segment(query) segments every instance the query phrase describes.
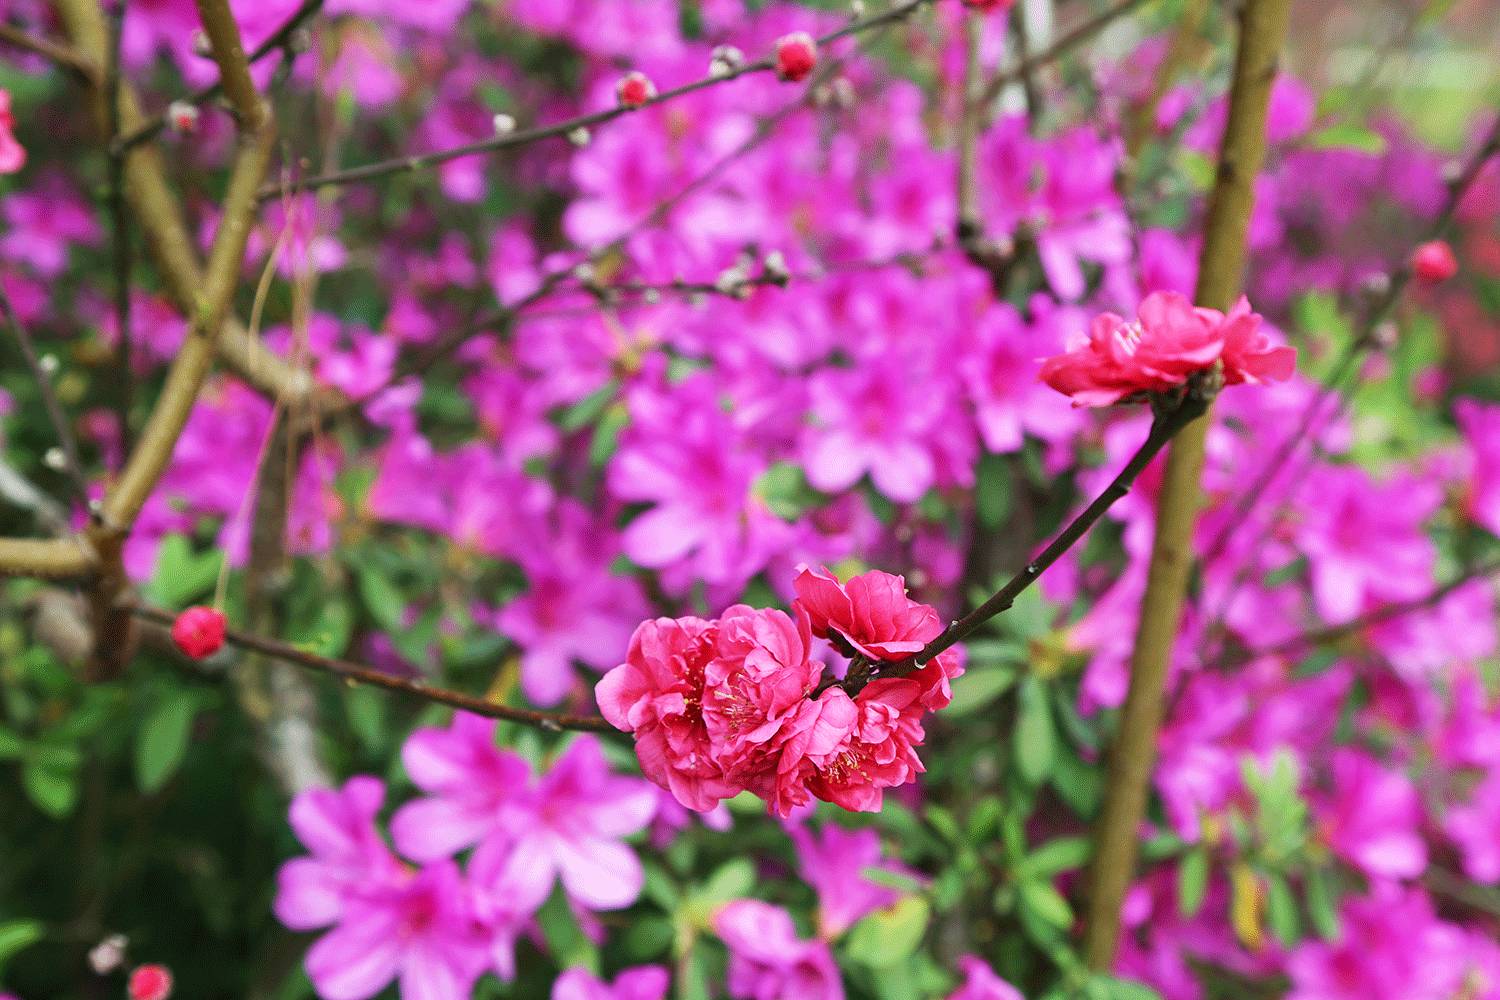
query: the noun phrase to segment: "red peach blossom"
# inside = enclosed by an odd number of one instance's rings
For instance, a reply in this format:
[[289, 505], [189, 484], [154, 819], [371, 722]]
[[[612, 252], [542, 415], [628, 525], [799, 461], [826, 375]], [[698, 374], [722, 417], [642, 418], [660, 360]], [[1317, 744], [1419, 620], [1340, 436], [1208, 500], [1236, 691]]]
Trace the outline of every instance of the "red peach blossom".
[[877, 571], [871, 571], [851, 578], [844, 586], [825, 567], [815, 571], [804, 567], [794, 581], [798, 605], [809, 613], [813, 633], [824, 638], [835, 632], [859, 653], [876, 660], [899, 660], [919, 651], [942, 631], [941, 621], [933, 608], [911, 600], [906, 594], [904, 578]]

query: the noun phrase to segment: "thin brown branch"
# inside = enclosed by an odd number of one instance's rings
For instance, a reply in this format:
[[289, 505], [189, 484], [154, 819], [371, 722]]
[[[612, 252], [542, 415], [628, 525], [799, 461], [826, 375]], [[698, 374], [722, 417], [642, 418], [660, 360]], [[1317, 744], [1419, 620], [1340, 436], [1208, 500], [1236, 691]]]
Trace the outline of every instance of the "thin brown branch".
[[[1084, 945], [1085, 958], [1091, 970], [1106, 971], [1112, 967], [1120, 935], [1122, 902], [1135, 871], [1140, 825], [1143, 819], [1165, 700], [1165, 681], [1182, 614], [1192, 562], [1192, 538], [1202, 497], [1201, 477], [1205, 459], [1204, 445], [1210, 417], [1191, 422], [1172, 444], [1164, 471], [1147, 580], [1131, 662], [1129, 684], [1111, 753], [1104, 802], [1096, 829]], [[1242, 9], [1226, 126], [1219, 153], [1216, 180], [1209, 200], [1195, 301], [1203, 306], [1227, 310], [1241, 284], [1246, 257], [1249, 221], [1254, 202], [1254, 182], [1264, 162], [1269, 98], [1288, 24], [1290, 0], [1247, 0]]]
[[[422, 700], [441, 704], [487, 717], [516, 722], [552, 731], [571, 730], [598, 732], [615, 732], [601, 716], [560, 713], [514, 708], [460, 692], [429, 686], [419, 681], [407, 680], [355, 663], [313, 653], [295, 646], [230, 628], [226, 630], [226, 642], [239, 648], [269, 656], [294, 665], [340, 677], [350, 682], [366, 684]], [[167, 624], [175, 620], [175, 613], [143, 605], [136, 605], [131, 609], [133, 614], [146, 620]]]
[[[509, 133], [431, 153], [395, 158], [294, 180], [287, 185], [266, 185], [258, 195], [263, 202], [287, 193], [368, 182], [395, 174], [421, 171], [461, 158], [512, 149], [542, 140], [565, 137], [580, 130], [587, 131], [634, 112], [631, 108], [613, 107], [552, 124]], [[669, 102], [683, 96], [751, 74], [773, 71], [775, 60], [767, 57], [663, 91], [642, 106], [648, 107]], [[821, 48], [838, 40], [905, 19], [933, 0], [905, 0], [889, 10], [858, 20], [815, 39]]]
[[[1314, 438], [1316, 429], [1326, 426], [1324, 411], [1331, 399], [1339, 402], [1331, 418], [1335, 419], [1347, 402], [1346, 384], [1359, 376], [1359, 360], [1378, 342], [1378, 331], [1390, 316], [1412, 280], [1411, 254], [1409, 250], [1406, 255], [1392, 266], [1384, 291], [1366, 312], [1354, 335], [1330, 370], [1319, 391], [1304, 409], [1294, 432], [1282, 442], [1248, 488], [1237, 498], [1231, 514], [1204, 550], [1202, 562], [1207, 565], [1221, 555], [1233, 534], [1246, 520], [1270, 488], [1292, 464], [1291, 460], [1303, 443]], [[1416, 243], [1443, 238], [1452, 226], [1458, 208], [1490, 159], [1500, 154], [1500, 113], [1483, 140], [1450, 183], [1443, 208]]]
[[[125, 160], [125, 195], [145, 238], [146, 247], [158, 269], [167, 296], [184, 316], [193, 317], [204, 278], [195, 243], [184, 221], [180, 203], [167, 184], [168, 171], [161, 152], [151, 145], [132, 146]], [[273, 397], [279, 395], [289, 400], [307, 398], [318, 389], [312, 379], [266, 348], [258, 338], [250, 337], [238, 322], [231, 319], [217, 335], [216, 349], [226, 365], [252, 386]], [[73, 46], [95, 66], [106, 65], [110, 32], [97, 0], [53, 0], [53, 5]], [[127, 134], [143, 121], [136, 93], [124, 80], [119, 86], [119, 117], [121, 129]], [[106, 132], [109, 115], [101, 72], [90, 89], [95, 118]]]
[[1194, 378], [1170, 406], [1157, 414], [1146, 439], [1112, 481], [1033, 559], [979, 607], [952, 624], [917, 653], [904, 660], [880, 666], [878, 676], [887, 677], [908, 674], [967, 637], [991, 619], [1011, 608], [1016, 598], [1038, 580], [1042, 574], [1090, 530], [1111, 506], [1127, 494], [1140, 474], [1174, 437], [1200, 417], [1211, 402], [1213, 388], [1203, 378]]
[[27, 330], [16, 314], [8, 295], [0, 286], [0, 317], [15, 338], [37, 388], [63, 457], [63, 468], [69, 480], [78, 503], [85, 509], [89, 509], [88, 480], [82, 468], [75, 436], [55, 392], [49, 372], [38, 354]]
[[97, 66], [84, 56], [65, 44], [31, 34], [12, 25], [0, 22], [0, 43], [39, 55], [91, 82], [98, 82], [100, 75]]
[[[253, 65], [274, 51], [291, 49], [294, 34], [321, 10], [324, 0], [305, 0], [280, 27], [249, 53], [248, 62]], [[166, 111], [140, 121], [127, 131], [112, 141], [111, 152], [123, 153], [155, 137], [167, 124]], [[196, 105], [202, 105], [218, 97], [224, 91], [220, 81], [190, 93], [180, 100]]]
[[1213, 665], [1219, 668], [1233, 667], [1265, 657], [1278, 656], [1314, 649], [1360, 633], [1369, 628], [1416, 612], [1434, 607], [1454, 592], [1474, 581], [1500, 575], [1500, 559], [1473, 567], [1424, 594], [1402, 601], [1385, 604], [1351, 620], [1326, 627], [1301, 633], [1267, 646], [1234, 651], [1216, 659]]
[[1000, 71], [982, 90], [978, 100], [981, 110], [990, 107], [1006, 87], [1023, 80], [1041, 68], [1055, 61], [1095, 35], [1114, 21], [1143, 5], [1147, 0], [1123, 0], [1090, 18], [1061, 36], [1045, 49], [1033, 55], [1020, 59], [1014, 64]]

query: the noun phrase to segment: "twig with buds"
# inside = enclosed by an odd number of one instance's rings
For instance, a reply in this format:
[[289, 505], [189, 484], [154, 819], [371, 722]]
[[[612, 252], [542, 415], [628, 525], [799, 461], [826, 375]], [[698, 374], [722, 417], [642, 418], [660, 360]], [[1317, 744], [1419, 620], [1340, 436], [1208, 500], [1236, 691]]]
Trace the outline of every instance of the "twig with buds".
[[[320, 655], [298, 647], [228, 627], [225, 631], [225, 641], [231, 645], [301, 667], [337, 676], [356, 684], [365, 684], [489, 717], [521, 723], [552, 731], [569, 730], [600, 732], [615, 731], [602, 717], [523, 709], [499, 704], [486, 699], [401, 678], [356, 663]], [[170, 626], [178, 617], [174, 612], [139, 604], [130, 608], [131, 614], [148, 621]]]

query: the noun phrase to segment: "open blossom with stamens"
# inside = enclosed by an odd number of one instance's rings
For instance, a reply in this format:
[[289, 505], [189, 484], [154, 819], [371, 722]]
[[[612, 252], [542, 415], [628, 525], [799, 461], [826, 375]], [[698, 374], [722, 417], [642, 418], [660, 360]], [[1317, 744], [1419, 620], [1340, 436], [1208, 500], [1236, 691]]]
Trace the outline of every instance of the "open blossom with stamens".
[[715, 622], [690, 618], [647, 621], [636, 630], [626, 662], [608, 673], [595, 690], [603, 715], [616, 727], [634, 734], [643, 772], [689, 808], [703, 811], [746, 789], [764, 798], [772, 812], [784, 817], [816, 796], [854, 810], [878, 810], [884, 789], [909, 782], [924, 769], [915, 751], [924, 738], [923, 714], [945, 706], [952, 696], [948, 680], [962, 672], [962, 654], [952, 649], [905, 676], [878, 677], [852, 695], [834, 686], [816, 696], [823, 660], [812, 652], [812, 636], [832, 637], [876, 661], [899, 661], [920, 650], [942, 630], [936, 610], [907, 598], [901, 578], [878, 572], [863, 573], [842, 586], [827, 570], [802, 571], [792, 614], [734, 606]]
[[1043, 360], [1039, 375], [1044, 382], [1073, 399], [1075, 406], [1106, 406], [1141, 393], [1167, 391], [1185, 384], [1189, 376], [1220, 363], [1224, 385], [1284, 380], [1292, 374], [1296, 349], [1276, 345], [1261, 328], [1261, 319], [1243, 298], [1227, 314], [1196, 306], [1176, 292], [1156, 292], [1141, 302], [1135, 322], [1109, 312], [1095, 317], [1086, 336], [1073, 342], [1066, 353]]

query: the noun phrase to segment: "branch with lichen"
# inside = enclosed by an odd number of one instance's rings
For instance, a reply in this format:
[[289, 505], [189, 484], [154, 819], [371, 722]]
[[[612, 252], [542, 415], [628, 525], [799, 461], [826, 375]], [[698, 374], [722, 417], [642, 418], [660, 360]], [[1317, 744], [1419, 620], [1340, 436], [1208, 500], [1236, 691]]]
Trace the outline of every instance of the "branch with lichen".
[[[1122, 903], [1135, 869], [1139, 836], [1164, 706], [1166, 676], [1183, 609], [1192, 561], [1192, 536], [1200, 505], [1205, 436], [1211, 421], [1207, 416], [1186, 426], [1170, 447], [1157, 507], [1157, 517], [1147, 581], [1131, 663], [1129, 685], [1110, 756], [1104, 805], [1095, 833], [1095, 847], [1085, 928], [1085, 958], [1090, 968], [1103, 971], [1112, 967], [1120, 933]], [[1248, 0], [1242, 10], [1226, 126], [1219, 153], [1216, 180], [1209, 199], [1195, 300], [1199, 305], [1227, 310], [1240, 287], [1247, 253], [1247, 235], [1254, 198], [1253, 184], [1264, 162], [1269, 97], [1287, 28], [1290, 0]]]

